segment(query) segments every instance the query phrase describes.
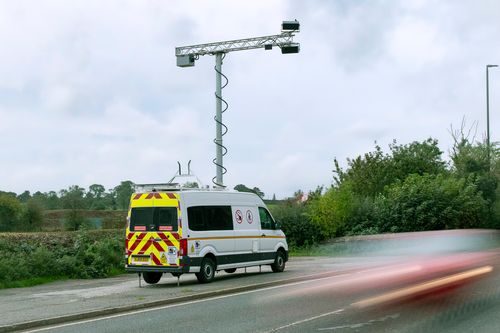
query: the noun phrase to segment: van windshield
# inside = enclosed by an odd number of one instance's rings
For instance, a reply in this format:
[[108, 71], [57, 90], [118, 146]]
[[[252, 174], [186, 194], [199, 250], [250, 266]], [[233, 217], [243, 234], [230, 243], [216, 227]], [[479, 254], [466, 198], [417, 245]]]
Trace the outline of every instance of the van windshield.
[[130, 231], [178, 231], [177, 214], [177, 207], [140, 207], [138, 208], [132, 208], [130, 222]]

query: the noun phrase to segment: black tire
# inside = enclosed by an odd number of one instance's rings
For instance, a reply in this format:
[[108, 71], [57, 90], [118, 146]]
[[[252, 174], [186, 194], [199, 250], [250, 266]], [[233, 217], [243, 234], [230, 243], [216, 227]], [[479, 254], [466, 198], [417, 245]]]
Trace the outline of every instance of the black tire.
[[197, 278], [200, 283], [207, 283], [212, 282], [215, 276], [215, 264], [214, 262], [211, 258], [205, 257], [201, 263], [200, 272], [195, 274]]
[[162, 276], [162, 273], [160, 272], [144, 272], [143, 274], [143, 278], [146, 283], [151, 284], [155, 284], [159, 282]]
[[236, 270], [236, 268], [232, 268], [230, 269], [225, 269], [225, 272], [228, 273], [234, 273]]
[[285, 268], [285, 255], [283, 251], [279, 250], [276, 254], [275, 262], [272, 264], [271, 265], [272, 271], [276, 273], [277, 272], [283, 272]]

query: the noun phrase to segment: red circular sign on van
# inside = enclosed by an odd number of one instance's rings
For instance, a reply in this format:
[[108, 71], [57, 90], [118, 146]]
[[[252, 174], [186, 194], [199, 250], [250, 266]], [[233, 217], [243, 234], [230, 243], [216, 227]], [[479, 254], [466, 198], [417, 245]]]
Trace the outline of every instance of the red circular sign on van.
[[249, 210], [247, 210], [246, 213], [246, 218], [249, 224], [251, 224], [253, 221], [253, 215], [251, 211]]
[[235, 218], [238, 224], [241, 224], [243, 220], [242, 212], [239, 210], [238, 209], [235, 213]]

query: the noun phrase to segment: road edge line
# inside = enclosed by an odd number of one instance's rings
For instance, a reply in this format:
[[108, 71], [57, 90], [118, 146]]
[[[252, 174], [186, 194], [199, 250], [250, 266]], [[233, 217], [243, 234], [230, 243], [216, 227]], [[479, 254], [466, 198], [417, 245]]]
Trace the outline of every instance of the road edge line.
[[284, 279], [230, 288], [221, 289], [202, 293], [183, 296], [143, 303], [137, 303], [124, 306], [114, 307], [61, 316], [42, 319], [7, 325], [0, 326], [0, 333], [7, 332], [18, 331], [37, 328], [70, 322], [80, 320], [89, 319], [104, 316], [144, 309], [180, 303], [195, 300], [203, 299], [235, 293], [242, 292], [280, 285], [285, 285], [302, 281], [313, 280], [347, 274], [357, 270], [351, 269], [352, 270], [333, 271], [303, 276], [293, 277], [288, 279]]

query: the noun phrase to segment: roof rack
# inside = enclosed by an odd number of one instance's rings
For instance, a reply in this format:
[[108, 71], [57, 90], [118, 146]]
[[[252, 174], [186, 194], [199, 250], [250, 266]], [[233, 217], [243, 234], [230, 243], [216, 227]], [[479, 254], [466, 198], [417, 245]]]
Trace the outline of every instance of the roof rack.
[[[189, 159], [188, 166], [188, 173], [183, 175], [180, 162], [178, 162], [178, 172], [172, 177], [168, 183], [137, 184], [134, 184], [135, 192], [143, 192], [174, 191], [223, 191], [226, 189], [222, 187], [214, 187], [210, 188], [208, 185], [205, 187], [198, 177], [191, 173], [190, 165], [191, 161]], [[190, 179], [190, 181], [179, 182], [178, 179]]]
[[152, 183], [153, 184], [134, 184], [134, 191], [138, 193], [155, 192], [164, 192], [187, 191], [228, 191], [227, 189], [219, 187], [215, 187], [215, 186], [211, 188], [208, 186], [202, 188], [196, 187], [185, 187], [178, 183], [160, 183], [156, 184]]

